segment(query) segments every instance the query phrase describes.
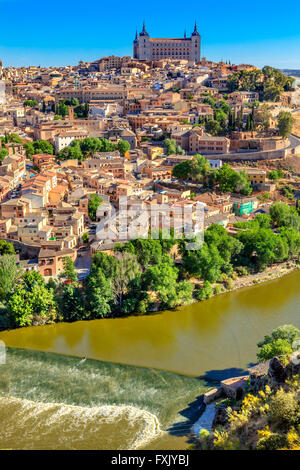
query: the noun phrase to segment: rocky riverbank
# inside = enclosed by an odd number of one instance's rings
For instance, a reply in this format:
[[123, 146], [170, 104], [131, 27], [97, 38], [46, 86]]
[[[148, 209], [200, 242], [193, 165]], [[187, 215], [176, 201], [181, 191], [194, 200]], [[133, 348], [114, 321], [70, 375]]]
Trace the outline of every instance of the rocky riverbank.
[[277, 390], [282, 390], [288, 393], [291, 385], [291, 379], [297, 376], [299, 377], [300, 369], [299, 352], [295, 352], [290, 356], [276, 356], [272, 359], [254, 366], [248, 369], [248, 374], [241, 377], [234, 377], [221, 381], [219, 387], [211, 389], [203, 395], [202, 414], [191, 430], [191, 438], [197, 448], [202, 445], [198, 438], [203, 428], [206, 432], [205, 437], [206, 443], [210, 440], [209, 432], [212, 440], [214, 439], [214, 430], [222, 428], [226, 431], [227, 427], [231, 425], [229, 417], [232, 412], [239, 413], [242, 407], [248, 402], [247, 395], [254, 397], [260, 397], [259, 399], [276, 394]]

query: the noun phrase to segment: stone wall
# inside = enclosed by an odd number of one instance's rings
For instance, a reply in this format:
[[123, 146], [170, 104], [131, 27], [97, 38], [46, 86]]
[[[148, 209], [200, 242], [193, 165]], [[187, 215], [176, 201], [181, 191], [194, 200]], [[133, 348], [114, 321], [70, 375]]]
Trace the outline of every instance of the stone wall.
[[16, 252], [19, 253], [21, 261], [22, 260], [29, 259], [33, 259], [37, 258], [40, 250], [40, 246], [38, 245], [31, 245], [21, 242], [17, 240], [7, 239], [3, 239], [6, 241], [13, 244]]
[[210, 159], [219, 159], [223, 161], [233, 161], [231, 162], [240, 161], [251, 161], [266, 160], [281, 159], [286, 158], [287, 155], [291, 153], [294, 154], [298, 152], [300, 153], [300, 145], [293, 149], [288, 148], [283, 149], [266, 151], [256, 152], [247, 152], [237, 153], [223, 154], [205, 155], [205, 158]]

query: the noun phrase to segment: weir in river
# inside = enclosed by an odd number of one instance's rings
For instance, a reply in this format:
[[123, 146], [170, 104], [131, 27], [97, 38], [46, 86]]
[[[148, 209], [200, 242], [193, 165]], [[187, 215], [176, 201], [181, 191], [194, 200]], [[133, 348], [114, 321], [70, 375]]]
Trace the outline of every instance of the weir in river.
[[[10, 382], [4, 379], [2, 364], [0, 380], [5, 399], [9, 397], [36, 402], [94, 408], [105, 406], [130, 406], [148, 413], [157, 418], [159, 425], [151, 439], [146, 439], [143, 446], [147, 448], [183, 449], [187, 445], [181, 431], [191, 424], [190, 407], [207, 387], [205, 380], [216, 381], [243, 374], [249, 364], [256, 362], [257, 342], [279, 325], [290, 324], [300, 327], [299, 311], [300, 303], [300, 271], [298, 270], [281, 278], [262, 284], [217, 296], [205, 301], [171, 311], [148, 315], [70, 323], [64, 323], [0, 332], [0, 338], [10, 347], [40, 350], [48, 354], [47, 361], [51, 361], [51, 367], [45, 368], [50, 374], [43, 387], [41, 379], [44, 366], [38, 365], [35, 358], [26, 356], [26, 351], [21, 351], [14, 368], [15, 378]], [[137, 441], [134, 418], [132, 428], [128, 421], [124, 426], [130, 434], [130, 439], [125, 438], [122, 432], [110, 434], [109, 423], [105, 424], [112, 448], [127, 448]], [[101, 381], [97, 375], [97, 361], [101, 361]], [[50, 352], [58, 353], [55, 365], [50, 358]], [[19, 428], [26, 432], [30, 419]], [[84, 356], [88, 358], [82, 365], [82, 370], [78, 364]], [[87, 387], [83, 393], [81, 380], [85, 381]], [[161, 430], [168, 430], [166, 440], [166, 433], [159, 434]], [[22, 354], [28, 365], [22, 364]], [[23, 394], [17, 392], [21, 389], [28, 390]], [[4, 412], [8, 413], [9, 407], [3, 407]], [[6, 448], [5, 439], [0, 442]], [[71, 382], [66, 381], [66, 377], [70, 377]], [[63, 355], [79, 356], [76, 358]], [[99, 428], [102, 434], [104, 428]]]

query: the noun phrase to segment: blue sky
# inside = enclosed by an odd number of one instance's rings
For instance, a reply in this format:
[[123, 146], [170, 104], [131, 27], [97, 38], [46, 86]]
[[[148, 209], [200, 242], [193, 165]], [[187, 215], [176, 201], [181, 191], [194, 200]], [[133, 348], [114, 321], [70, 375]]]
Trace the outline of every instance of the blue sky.
[[140, 32], [144, 18], [149, 34], [153, 37], [181, 37], [186, 27], [188, 36], [191, 32], [196, 18], [202, 38], [202, 46], [201, 55], [215, 61], [229, 60], [233, 63], [251, 63], [258, 66], [269, 65], [281, 68], [300, 68], [300, 2], [276, 4], [276, 0], [252, 0], [251, 2], [215, 0], [215, 2], [202, 2], [198, 0], [188, 0], [185, 11], [185, 2], [174, 0], [170, 1], [154, 0], [146, 2], [136, 1], [70, 0], [0, 0], [0, 56], [5, 66], [38, 65], [75, 65], [79, 60], [90, 61], [109, 54], [120, 55], [132, 55], [132, 41], [137, 27]]

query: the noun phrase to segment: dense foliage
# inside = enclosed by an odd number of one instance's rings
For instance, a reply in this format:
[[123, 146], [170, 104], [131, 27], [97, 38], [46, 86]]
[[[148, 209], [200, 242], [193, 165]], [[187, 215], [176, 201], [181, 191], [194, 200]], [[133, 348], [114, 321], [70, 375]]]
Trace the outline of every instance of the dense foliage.
[[259, 350], [257, 354], [257, 359], [262, 362], [272, 358], [278, 355], [291, 354], [293, 351], [293, 344], [296, 339], [300, 340], [299, 339], [300, 330], [292, 325], [285, 325], [279, 327], [272, 331], [271, 335], [264, 336], [264, 340], [258, 343]]
[[54, 153], [54, 149], [53, 145], [49, 142], [45, 140], [35, 140], [37, 141], [29, 142], [23, 145], [26, 151], [26, 155], [29, 157], [33, 155], [40, 154], [48, 154], [52, 155]]
[[185, 153], [183, 149], [178, 145], [174, 139], [170, 139], [169, 138], [165, 139], [164, 143], [166, 150], [166, 154], [169, 155], [177, 154], [178, 155], [184, 155]]
[[266, 65], [262, 70], [258, 69], [258, 68], [250, 70], [243, 70], [235, 72], [228, 77], [227, 84], [229, 91], [233, 92], [237, 90], [246, 91], [255, 91], [259, 93], [261, 100], [270, 101], [278, 101], [282, 92], [291, 90], [294, 79], [286, 76], [279, 70]]
[[172, 175], [177, 178], [183, 180], [193, 180], [198, 182], [202, 182], [210, 187], [218, 186], [218, 187], [223, 193], [230, 192], [240, 193], [247, 196], [252, 193], [251, 183], [250, 182], [247, 173], [244, 171], [236, 171], [228, 164], [224, 164], [219, 170], [211, 170], [207, 161], [204, 157], [196, 153], [191, 160], [188, 160], [178, 164], [173, 167]]
[[191, 159], [180, 163], [174, 166], [172, 174], [176, 178], [184, 180], [192, 179], [196, 181], [202, 181], [205, 176], [209, 173], [209, 165], [207, 160], [202, 156], [196, 153]]
[[130, 149], [130, 145], [127, 141], [121, 140], [116, 144], [115, 144], [104, 138], [87, 137], [87, 138], [80, 140], [75, 140], [67, 147], [58, 152], [57, 157], [58, 160], [76, 159], [80, 160], [84, 160], [87, 158], [92, 157], [94, 153], [101, 152], [110, 152], [118, 150], [123, 155]]

